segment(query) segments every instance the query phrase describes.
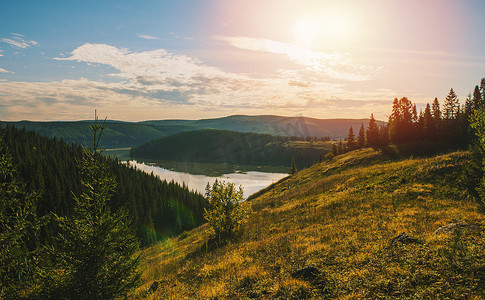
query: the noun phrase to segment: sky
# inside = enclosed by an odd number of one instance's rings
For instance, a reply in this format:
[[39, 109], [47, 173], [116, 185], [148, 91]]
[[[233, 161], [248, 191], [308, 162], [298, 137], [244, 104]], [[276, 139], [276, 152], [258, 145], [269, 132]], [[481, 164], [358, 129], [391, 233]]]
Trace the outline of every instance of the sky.
[[99, 116], [114, 120], [135, 121], [169, 119], [197, 119], [221, 117], [235, 114], [301, 116], [320, 118], [368, 118], [372, 112], [378, 120], [387, 120], [394, 98], [407, 97], [421, 109], [436, 97], [442, 102], [452, 87], [463, 104], [468, 95], [485, 75], [485, 41], [482, 30], [485, 26], [485, 0], [342, 0], [338, 1], [314, 0], [179, 0], [175, 1], [147, 0], [128, 1], [90, 0], [19, 0], [0, 2], [0, 120], [9, 121], [28, 120], [37, 121], [93, 119], [95, 109]]

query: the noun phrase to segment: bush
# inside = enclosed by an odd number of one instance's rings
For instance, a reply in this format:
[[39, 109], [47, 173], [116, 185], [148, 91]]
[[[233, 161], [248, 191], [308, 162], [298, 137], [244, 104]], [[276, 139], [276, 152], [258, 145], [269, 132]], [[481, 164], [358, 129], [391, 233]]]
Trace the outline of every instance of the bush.
[[210, 225], [212, 238], [220, 241], [224, 240], [233, 235], [236, 230], [244, 223], [250, 211], [250, 206], [244, 200], [242, 187], [236, 190], [234, 183], [219, 181], [216, 180], [212, 186], [212, 187], [208, 184], [206, 188], [206, 195], [208, 202], [208, 209], [205, 209], [204, 217]]

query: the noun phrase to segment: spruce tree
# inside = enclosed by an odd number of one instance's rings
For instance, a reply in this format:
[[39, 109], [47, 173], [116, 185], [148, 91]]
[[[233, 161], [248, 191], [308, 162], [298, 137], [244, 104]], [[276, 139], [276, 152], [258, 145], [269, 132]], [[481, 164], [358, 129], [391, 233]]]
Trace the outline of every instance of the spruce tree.
[[436, 131], [435, 126], [432, 115], [431, 110], [429, 103], [427, 103], [425, 110], [423, 114], [423, 125], [424, 137], [426, 140], [430, 140], [434, 138], [436, 135]]
[[123, 296], [137, 285], [139, 278], [137, 271], [139, 259], [135, 256], [139, 243], [130, 227], [127, 214], [121, 209], [115, 212], [111, 212], [108, 204], [115, 190], [116, 184], [114, 176], [110, 174], [109, 167], [99, 149], [99, 142], [105, 128], [105, 124], [99, 125], [95, 115], [95, 123], [91, 125], [93, 144], [92, 148], [84, 147], [84, 157], [78, 162], [82, 177], [81, 183], [84, 191], [79, 196], [75, 196], [74, 215], [66, 217], [58, 217], [60, 233], [57, 240], [57, 247], [53, 249], [53, 253], [57, 259], [57, 271], [51, 274], [58, 274], [54, 286], [49, 293], [49, 297], [65, 299], [111, 299]]
[[439, 102], [437, 98], [436, 97], [433, 101], [431, 108], [431, 112], [434, 120], [435, 120], [435, 124], [439, 122], [441, 119], [441, 113], [440, 106]]
[[371, 114], [366, 134], [367, 145], [371, 147], [375, 147], [380, 145], [379, 137], [379, 132], [377, 124], [373, 114]]
[[459, 113], [460, 106], [459, 105], [459, 101], [456, 94], [453, 89], [450, 89], [450, 91], [445, 100], [443, 104], [443, 118], [446, 120], [456, 120]]
[[349, 129], [348, 135], [347, 138], [347, 149], [350, 151], [354, 150], [356, 145], [354, 144], [356, 144], [352, 126]]
[[472, 111], [479, 108], [479, 107], [483, 106], [482, 96], [479, 88], [477, 84], [474, 89], [472, 101], [473, 105], [471, 109]]

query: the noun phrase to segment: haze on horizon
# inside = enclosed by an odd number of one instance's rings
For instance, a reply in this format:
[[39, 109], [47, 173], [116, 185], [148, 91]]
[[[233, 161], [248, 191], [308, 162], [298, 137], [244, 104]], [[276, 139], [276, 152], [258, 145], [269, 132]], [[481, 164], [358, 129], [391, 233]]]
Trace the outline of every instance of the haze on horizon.
[[372, 112], [379, 120], [386, 120], [394, 98], [407, 97], [421, 108], [437, 96], [441, 103], [452, 87], [463, 105], [466, 96], [485, 75], [485, 44], [481, 31], [485, 26], [485, 2], [478, 0], [421, 0], [399, 1], [380, 0], [360, 1], [220, 0], [198, 1], [72, 1], [4, 1], [0, 14], [0, 120], [73, 120], [92, 119], [95, 108], [99, 115], [118, 120], [133, 121], [156, 119], [195, 119], [221, 117], [233, 114], [303, 116], [318, 118], [367, 118]]

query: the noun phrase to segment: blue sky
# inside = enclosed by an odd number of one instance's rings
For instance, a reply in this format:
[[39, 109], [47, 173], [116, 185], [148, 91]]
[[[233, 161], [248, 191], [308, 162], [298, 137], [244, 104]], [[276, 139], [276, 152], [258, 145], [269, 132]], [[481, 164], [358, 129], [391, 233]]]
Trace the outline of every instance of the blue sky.
[[91, 119], [96, 108], [101, 116], [128, 121], [183, 118], [192, 119], [227, 116], [233, 114], [271, 114], [325, 118], [362, 118], [374, 113], [379, 119], [386, 120], [394, 97], [408, 97], [421, 108], [436, 97], [441, 101], [453, 87], [462, 102], [485, 75], [485, 44], [482, 31], [485, 26], [485, 1], [431, 0], [308, 1], [270, 0], [142, 1], [3, 1], [0, 5], [0, 120], [70, 120]]

